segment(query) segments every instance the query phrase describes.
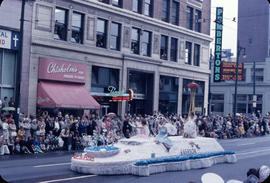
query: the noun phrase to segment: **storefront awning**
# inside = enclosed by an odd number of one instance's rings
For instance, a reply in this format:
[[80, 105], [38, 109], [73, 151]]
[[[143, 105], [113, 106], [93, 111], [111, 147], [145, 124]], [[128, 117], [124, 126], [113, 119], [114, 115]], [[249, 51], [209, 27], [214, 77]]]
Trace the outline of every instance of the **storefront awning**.
[[95, 99], [94, 99], [83, 85], [73, 84], [62, 84], [58, 83], [40, 82], [38, 85], [38, 93], [37, 104], [42, 107], [55, 107], [64, 108], [85, 109], [98, 109], [101, 107], [100, 106]]

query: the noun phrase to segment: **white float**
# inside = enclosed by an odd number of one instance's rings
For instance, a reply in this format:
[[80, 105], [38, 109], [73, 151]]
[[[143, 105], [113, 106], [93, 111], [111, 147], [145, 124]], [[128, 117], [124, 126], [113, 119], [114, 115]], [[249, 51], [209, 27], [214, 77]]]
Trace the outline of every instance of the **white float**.
[[[156, 144], [153, 137], [151, 138], [138, 138], [134, 137], [129, 139], [124, 139], [115, 144], [113, 149], [114, 153], [107, 153], [109, 156], [100, 157], [99, 155], [93, 157], [95, 153], [91, 153], [89, 149], [82, 153], [72, 157], [71, 162], [71, 169], [77, 172], [87, 174], [106, 175], [129, 174], [143, 176], [148, 176], [155, 173], [159, 173], [169, 171], [177, 171], [202, 168], [206, 168], [218, 163], [235, 163], [237, 160], [235, 154], [229, 151], [225, 151], [215, 139], [199, 137], [195, 138], [184, 138], [181, 136], [175, 136], [170, 138], [174, 144], [168, 152], [162, 144]], [[102, 147], [100, 152], [104, 154], [106, 150]]]

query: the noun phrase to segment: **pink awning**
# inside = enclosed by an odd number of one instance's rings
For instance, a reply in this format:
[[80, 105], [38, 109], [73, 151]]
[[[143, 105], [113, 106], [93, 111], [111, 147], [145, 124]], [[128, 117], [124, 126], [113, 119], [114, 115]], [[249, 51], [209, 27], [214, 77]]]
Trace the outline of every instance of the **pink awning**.
[[48, 107], [70, 108], [83, 109], [98, 109], [101, 107], [100, 106], [95, 99], [94, 99], [83, 85], [73, 84], [52, 83], [48, 82], [40, 82], [38, 85], [38, 94], [37, 103], [39, 106]]

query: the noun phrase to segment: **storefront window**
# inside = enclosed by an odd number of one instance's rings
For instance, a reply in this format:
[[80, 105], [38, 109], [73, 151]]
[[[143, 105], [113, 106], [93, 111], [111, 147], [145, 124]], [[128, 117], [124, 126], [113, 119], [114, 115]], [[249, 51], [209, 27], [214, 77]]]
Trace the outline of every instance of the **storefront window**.
[[[237, 113], [252, 113], [254, 111], [262, 111], [263, 97], [263, 95], [259, 94], [260, 95], [255, 95], [257, 96], [256, 107], [253, 107], [253, 95], [249, 94], [250, 95], [244, 94], [238, 94], [237, 97]], [[234, 94], [233, 97], [234, 99]]]
[[5, 96], [9, 97], [7, 98], [14, 97], [15, 83], [15, 77], [16, 59], [16, 54], [12, 51], [1, 49], [0, 50], [0, 92], [0, 96], [2, 101]]
[[211, 112], [222, 112], [223, 114], [224, 110], [224, 94], [212, 94], [211, 101]]
[[159, 98], [159, 111], [164, 114], [167, 113], [177, 113], [178, 94], [178, 91], [179, 79], [175, 77], [164, 76], [160, 76], [160, 82], [159, 87], [160, 85]]
[[[196, 112], [201, 113], [203, 113], [204, 109], [204, 96], [205, 82], [201, 81], [193, 81], [196, 83], [200, 86], [199, 87], [196, 92], [195, 98], [195, 102]], [[189, 109], [190, 101], [190, 91], [188, 87], [188, 84], [192, 82], [192, 80], [188, 79], [183, 79], [183, 90], [182, 107], [182, 114], [187, 114]]]
[[136, 72], [131, 71], [129, 74], [129, 86], [134, 92], [135, 93], [142, 94], [146, 94], [146, 75], [142, 73]]
[[106, 68], [102, 67], [94, 66], [92, 68], [92, 75], [91, 92], [93, 92], [106, 93], [109, 86], [113, 86], [114, 87], [118, 90], [119, 86], [119, 70], [115, 69]]

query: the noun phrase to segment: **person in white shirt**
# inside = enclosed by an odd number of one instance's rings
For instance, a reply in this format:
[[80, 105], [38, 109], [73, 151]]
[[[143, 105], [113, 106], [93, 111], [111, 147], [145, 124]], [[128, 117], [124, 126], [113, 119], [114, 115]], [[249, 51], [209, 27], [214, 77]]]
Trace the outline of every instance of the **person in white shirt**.
[[10, 154], [10, 152], [8, 148], [7, 141], [4, 136], [4, 135], [0, 130], [0, 155], [9, 154]]
[[3, 129], [3, 136], [5, 140], [8, 140], [9, 138], [9, 126], [7, 122], [7, 121], [6, 117], [3, 121], [2, 127]]

